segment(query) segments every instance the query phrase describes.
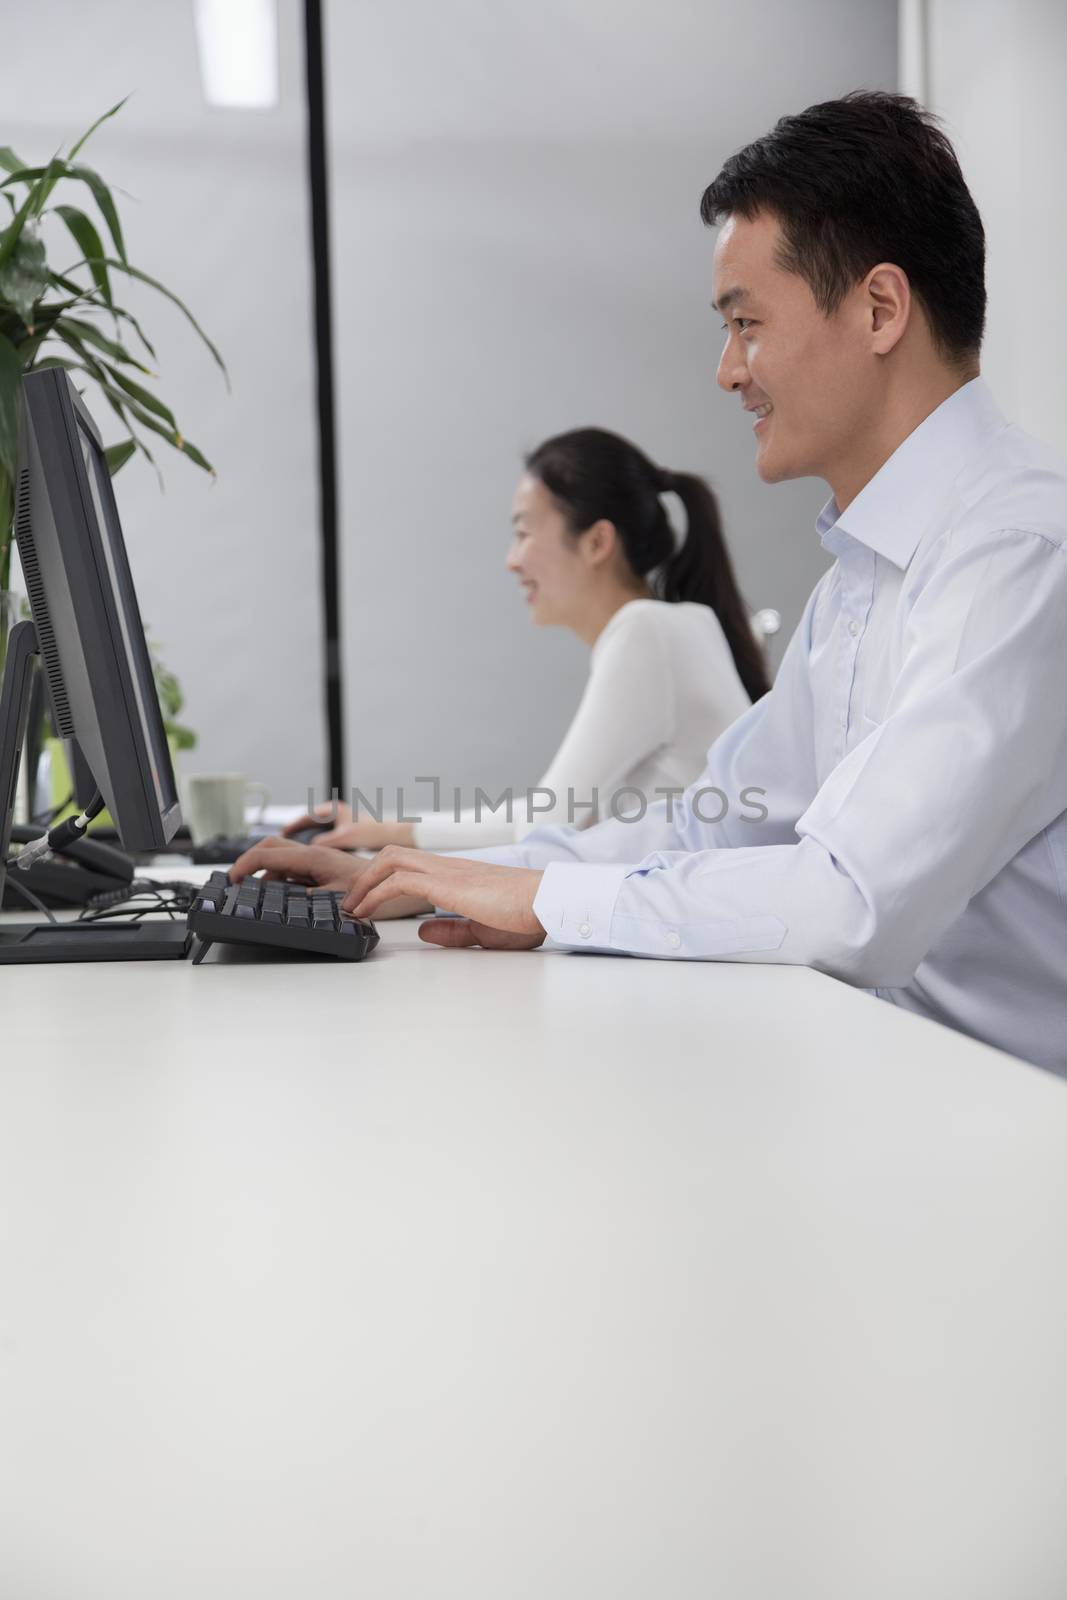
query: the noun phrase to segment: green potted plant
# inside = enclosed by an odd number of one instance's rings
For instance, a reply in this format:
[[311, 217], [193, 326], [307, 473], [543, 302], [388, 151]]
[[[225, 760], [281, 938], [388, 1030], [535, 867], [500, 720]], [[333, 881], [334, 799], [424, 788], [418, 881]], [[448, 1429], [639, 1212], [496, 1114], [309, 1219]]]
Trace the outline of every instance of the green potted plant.
[[[27, 165], [10, 147], [0, 147], [0, 219], [6, 202], [9, 215], [0, 234], [0, 675], [3, 667], [9, 631], [19, 613], [18, 600], [9, 594], [21, 381], [25, 371], [54, 365], [80, 375], [120, 422], [124, 435], [105, 452], [113, 475], [138, 451], [155, 467], [145, 434], [159, 437], [213, 477], [211, 465], [194, 443], [183, 435], [170, 409], [141, 379], [152, 380], [155, 352], [137, 319], [119, 304], [114, 291], [122, 277], [147, 284], [179, 307], [226, 376], [223, 358], [180, 299], [164, 285], [132, 265], [128, 259], [119, 214], [110, 189], [96, 171], [76, 159], [92, 133], [126, 103], [122, 101], [98, 118], [64, 156], [56, 154], [45, 165]], [[48, 261], [40, 229], [46, 215], [56, 217], [78, 253], [74, 264], [57, 271]], [[106, 246], [97, 222], [81, 207], [52, 199], [56, 190], [67, 196], [75, 185], [90, 196], [108, 241]]]
[[[177, 305], [201, 338], [229, 383], [222, 357], [181, 300], [170, 290], [129, 262], [117, 207], [109, 188], [96, 171], [76, 159], [93, 132], [126, 104], [122, 100], [94, 122], [64, 156], [55, 155], [45, 165], [28, 165], [9, 147], [0, 147], [0, 191], [10, 213], [0, 234], [0, 678], [2, 682], [9, 632], [26, 608], [10, 587], [18, 435], [22, 376], [31, 369], [57, 366], [80, 376], [118, 419], [125, 436], [105, 450], [112, 476], [138, 451], [156, 467], [144, 434], [160, 437], [213, 477], [213, 468], [198, 447], [183, 435], [170, 409], [141, 379], [155, 379], [145, 360], [155, 361], [155, 352], [137, 319], [117, 302], [114, 291], [121, 277], [147, 284]], [[182, 703], [177, 682], [156, 659], [156, 682], [173, 751], [191, 746], [193, 734], [173, 721]], [[56, 271], [48, 261], [40, 225], [46, 216], [56, 217], [78, 254], [73, 264]], [[52, 803], [59, 805], [71, 788], [61, 744], [52, 741], [52, 789], [64, 788]], [[109, 242], [106, 246], [97, 222], [83, 209], [65, 201], [75, 185], [88, 193]]]

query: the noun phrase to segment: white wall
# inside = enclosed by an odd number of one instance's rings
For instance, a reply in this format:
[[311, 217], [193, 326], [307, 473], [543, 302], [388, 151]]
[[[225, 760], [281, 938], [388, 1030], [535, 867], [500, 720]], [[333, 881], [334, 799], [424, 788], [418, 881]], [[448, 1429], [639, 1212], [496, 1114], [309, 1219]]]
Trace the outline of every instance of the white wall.
[[1061, 286], [1067, 249], [1067, 207], [1064, 202], [1064, 156], [1067, 151], [1067, 9], [1062, 0], [927, 0], [925, 80], [929, 107], [944, 117], [987, 231], [989, 314], [982, 369], [1007, 415], [1024, 428], [1067, 452], [1067, 307]]
[[725, 156], [788, 111], [859, 86], [896, 86], [896, 16], [894, 0], [766, 0], [759, 7], [691, 0], [545, 0], [536, 6], [486, 6], [479, 0], [397, 0], [389, 6], [334, 4], [327, 8], [341, 450], [349, 781], [398, 783], [429, 772], [462, 786], [535, 782], [578, 700], [586, 653], [570, 636], [532, 630], [503, 563], [518, 458], [548, 433], [592, 422], [629, 434], [665, 466], [706, 472], [720, 493], [742, 586], [751, 604], [779, 606], [791, 628], [824, 562], [811, 525], [826, 491], [813, 481], [766, 488], [754, 476], [752, 440], [737, 407], [714, 389], [720, 327], [709, 307], [712, 237], [699, 223], [699, 198]]
[[[790, 110], [859, 85], [893, 86], [896, 69], [895, 0], [767, 0], [758, 7], [693, 0], [544, 0], [535, 7], [467, 0], [336, 1], [326, 7], [340, 430], [345, 688], [349, 777], [370, 786], [432, 771], [463, 785], [534, 781], [574, 706], [586, 670], [582, 647], [557, 632], [535, 633], [502, 566], [518, 457], [549, 432], [592, 421], [630, 434], [667, 466], [705, 471], [719, 490], [743, 587], [753, 605], [777, 605], [791, 626], [823, 564], [811, 524], [824, 492], [814, 481], [768, 489], [755, 479], [749, 430], [712, 381], [720, 333], [709, 305], [712, 238], [698, 221], [699, 196], [726, 154]], [[183, 294], [224, 350], [234, 376], [232, 397], [178, 314], [146, 292], [128, 294], [160, 348], [160, 391], [220, 470], [215, 488], [160, 444], [166, 494], [143, 463], [126, 467], [116, 485], [144, 613], [187, 693], [187, 718], [201, 736], [188, 770], [244, 769], [294, 799], [325, 775], [302, 41], [298, 0], [280, 0], [281, 106], [272, 113], [210, 111], [202, 101], [189, 0], [35, 0], [31, 23], [9, 3], [0, 68], [1, 139], [30, 157], [47, 155], [130, 90], [132, 103], [96, 136], [84, 156], [135, 199], [122, 201], [132, 260]]]
[[[9, 6], [0, 58], [1, 139], [29, 161], [65, 147], [102, 111], [129, 92], [134, 96], [121, 114], [99, 130], [80, 157], [129, 196], [119, 198], [131, 261], [181, 294], [219, 346], [232, 372], [232, 395], [181, 314], [150, 291], [120, 285], [121, 300], [139, 315], [159, 354], [159, 392], [219, 471], [216, 485], [159, 441], [150, 442], [167, 481], [164, 494], [147, 464], [135, 459], [114, 481], [143, 615], [188, 696], [185, 719], [200, 734], [199, 748], [182, 759], [186, 770], [243, 770], [263, 779], [281, 796], [323, 781], [326, 767], [322, 690], [317, 481], [312, 383], [312, 327], [305, 166], [302, 7], [293, 0], [280, 4], [281, 106], [273, 112], [219, 112], [203, 103], [189, 0], [95, 0], [91, 7], [66, 0], [36, 0], [30, 14]], [[120, 437], [110, 412], [86, 396], [107, 440]], [[61, 229], [56, 260], [68, 266], [78, 254]], [[92, 212], [86, 191], [71, 189], [68, 200]]]

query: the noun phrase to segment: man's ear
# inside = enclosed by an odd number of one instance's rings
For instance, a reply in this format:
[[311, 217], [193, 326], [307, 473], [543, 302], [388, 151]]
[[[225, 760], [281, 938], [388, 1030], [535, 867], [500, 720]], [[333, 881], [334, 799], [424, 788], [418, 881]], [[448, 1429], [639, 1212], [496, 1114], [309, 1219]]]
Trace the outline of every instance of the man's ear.
[[913, 299], [907, 276], [901, 268], [891, 263], [879, 263], [868, 273], [865, 281], [866, 305], [870, 331], [872, 353], [885, 356], [895, 347], [908, 327], [912, 312]]

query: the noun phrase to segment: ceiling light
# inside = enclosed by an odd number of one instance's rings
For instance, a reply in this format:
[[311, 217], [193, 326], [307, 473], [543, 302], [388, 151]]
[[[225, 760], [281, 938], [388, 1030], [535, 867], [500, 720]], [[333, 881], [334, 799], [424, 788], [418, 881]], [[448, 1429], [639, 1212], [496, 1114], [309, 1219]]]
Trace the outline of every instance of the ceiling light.
[[276, 0], [194, 0], [194, 13], [202, 83], [206, 100], [212, 106], [235, 108], [271, 108], [278, 104], [278, 56]]

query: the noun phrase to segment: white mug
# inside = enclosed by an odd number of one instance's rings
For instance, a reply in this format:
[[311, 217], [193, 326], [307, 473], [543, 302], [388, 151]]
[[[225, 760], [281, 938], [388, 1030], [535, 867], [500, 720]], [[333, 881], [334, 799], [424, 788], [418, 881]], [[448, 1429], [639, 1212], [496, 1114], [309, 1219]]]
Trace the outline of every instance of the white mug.
[[183, 782], [183, 815], [195, 844], [202, 844], [218, 837], [241, 837], [246, 831], [245, 811], [250, 797], [254, 805], [258, 799], [259, 821], [269, 800], [269, 792], [265, 785], [248, 780], [243, 774], [228, 773], [213, 775], [196, 774], [186, 775]]

